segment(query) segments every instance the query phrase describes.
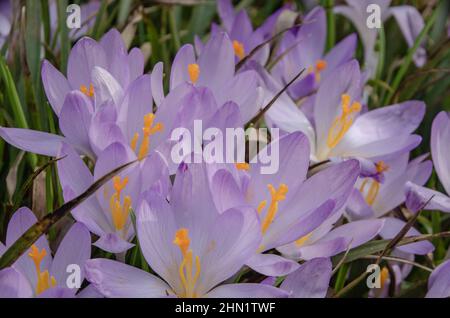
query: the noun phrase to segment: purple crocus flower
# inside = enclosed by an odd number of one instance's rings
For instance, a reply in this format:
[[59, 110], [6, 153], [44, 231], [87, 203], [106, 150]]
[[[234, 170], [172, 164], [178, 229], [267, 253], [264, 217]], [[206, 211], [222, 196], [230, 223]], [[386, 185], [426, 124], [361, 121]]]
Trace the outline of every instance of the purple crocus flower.
[[[334, 9], [335, 12], [343, 15], [353, 23], [357, 30], [363, 43], [365, 54], [365, 64], [370, 76], [373, 76], [378, 64], [378, 55], [375, 50], [375, 46], [378, 33], [377, 28], [368, 28], [367, 21], [370, 15], [367, 12], [367, 7], [372, 4], [379, 5], [381, 12], [381, 22], [386, 21], [389, 17], [393, 16], [396, 20], [405, 39], [409, 47], [413, 46], [416, 38], [424, 27], [424, 22], [422, 17], [415, 7], [406, 5], [390, 7], [391, 0], [346, 0], [348, 6], [336, 6]], [[414, 56], [414, 62], [418, 67], [422, 67], [426, 61], [426, 52], [423, 46], [417, 50]]]
[[276, 174], [261, 174], [260, 164], [240, 164], [222, 169], [215, 167], [210, 172], [210, 177], [213, 181], [213, 190], [216, 206], [222, 211], [232, 207], [249, 205], [257, 211], [261, 226], [262, 241], [258, 251], [246, 264], [253, 269], [267, 276], [279, 276], [288, 274], [298, 268], [298, 264], [274, 254], [263, 254], [263, 252], [288, 244], [312, 232], [341, 209], [344, 205], [353, 187], [360, 170], [358, 161], [352, 160], [337, 164], [306, 179], [309, 163], [309, 144], [307, 138], [303, 134], [296, 132], [284, 136], [268, 145], [261, 153], [270, 153], [275, 149], [279, 149], [280, 169]]
[[351, 220], [366, 219], [374, 217], [382, 217], [407, 200], [404, 192], [397, 189], [403, 189], [408, 182], [412, 182], [419, 185], [425, 184], [432, 172], [432, 164], [430, 160], [425, 160], [428, 155], [423, 155], [413, 160], [409, 161], [409, 154], [407, 153], [394, 157], [389, 159], [376, 161], [376, 173], [372, 176], [365, 177], [358, 180], [349, 201], [347, 208], [347, 215]]
[[450, 259], [441, 264], [436, 268], [434, 270], [430, 276], [428, 282], [428, 291], [426, 295], [427, 298], [446, 298], [450, 297]]
[[448, 113], [442, 110], [435, 118], [432, 125], [431, 140], [430, 142], [431, 152], [435, 169], [441, 183], [445, 190], [447, 195], [441, 193], [437, 191], [423, 187], [421, 183], [412, 181], [406, 185], [407, 205], [414, 213], [420, 209], [437, 210], [445, 212], [450, 212], [450, 199], [447, 194], [450, 194], [450, 162], [448, 158], [450, 151], [449, 147], [450, 133], [450, 119]]
[[242, 116], [242, 122], [245, 123], [255, 115], [261, 106], [260, 100], [263, 92], [260, 87], [258, 75], [252, 70], [242, 72], [235, 74], [234, 50], [232, 42], [225, 32], [219, 32], [212, 36], [197, 58], [194, 52], [194, 47], [190, 44], [184, 45], [178, 52], [173, 61], [170, 77], [170, 92], [181, 84], [190, 83], [198, 87], [206, 87], [210, 89], [218, 105], [222, 105], [227, 102], [231, 101], [236, 103], [240, 108]]
[[[219, 0], [217, 3], [217, 10], [222, 22], [223, 28], [222, 28], [215, 24], [212, 25], [211, 30], [211, 34], [215, 34], [223, 30], [226, 32], [232, 41], [235, 54], [235, 61], [238, 62], [251, 52], [255, 48], [266, 40], [273, 36], [276, 29], [276, 24], [279, 16], [288, 6], [287, 4], [268, 17], [260, 27], [254, 30], [250, 19], [245, 9], [235, 13], [235, 11], [230, 0]], [[258, 61], [261, 65], [265, 65], [269, 57], [270, 51], [270, 46], [265, 44], [251, 59]], [[199, 39], [196, 38], [196, 50], [202, 50], [203, 46]]]
[[[70, 288], [67, 284], [70, 273], [67, 272], [68, 266], [73, 264], [79, 266], [80, 272], [80, 284], [84, 278], [84, 263], [90, 258], [91, 248], [91, 240], [89, 231], [80, 223], [76, 223], [69, 230], [61, 242], [55, 255], [52, 257], [48, 242], [45, 236], [43, 236], [33, 244], [31, 248], [15, 262], [12, 266], [0, 271], [0, 298], [33, 297], [42, 297], [46, 298], [61, 297], [74, 297], [79, 288]], [[6, 246], [0, 243], [0, 256], [10, 246], [30, 227], [37, 222], [35, 215], [27, 208], [20, 208], [13, 215], [8, 225], [6, 240]]]
[[336, 45], [329, 53], [325, 54], [326, 26], [326, 21], [325, 10], [321, 7], [316, 7], [305, 17], [301, 27], [285, 32], [278, 49], [279, 60], [275, 65], [271, 73], [277, 81], [285, 85], [293, 79], [301, 69], [306, 69], [305, 75], [290, 86], [289, 91], [290, 95], [295, 101], [314, 92], [318, 87], [321, 80], [326, 78], [337, 67], [351, 60], [354, 54], [356, 46], [356, 34], [349, 35]]
[[[144, 58], [142, 52], [136, 48], [131, 50], [128, 54], [121, 36], [116, 29], [112, 29], [97, 42], [87, 37], [80, 39], [73, 48], [69, 56], [67, 78], [46, 60], [42, 65], [42, 81], [48, 100], [55, 113], [59, 117], [61, 130], [66, 137], [32, 130], [0, 127], [0, 136], [9, 143], [23, 150], [55, 157], [63, 141], [69, 143], [81, 153], [95, 159], [95, 152], [89, 140], [89, 133], [91, 121], [96, 113], [107, 103], [113, 103], [118, 107], [130, 100], [126, 97], [137, 92], [132, 83], [143, 73], [144, 65]], [[147, 101], [150, 107], [152, 100]]]
[[11, 4], [10, 0], [1, 0], [0, 3], [0, 47], [2, 47], [6, 40], [9, 34], [11, 29], [11, 25], [12, 13]]
[[[152, 188], [166, 196], [170, 183], [167, 166], [158, 153], [154, 153], [144, 161], [127, 168], [116, 176], [82, 204], [72, 211], [74, 218], [85, 225], [91, 232], [99, 236], [99, 240], [94, 243], [94, 245], [108, 252], [119, 254], [134, 246], [130, 242], [134, 236], [134, 231], [129, 214], [131, 210], [137, 210], [138, 199], [141, 193]], [[60, 155], [66, 157], [58, 162], [58, 173], [65, 201], [68, 201], [85, 191], [92, 183], [119, 166], [137, 159], [133, 151], [125, 145], [118, 143], [113, 143], [104, 150], [99, 156], [95, 166], [93, 175], [79, 156], [68, 145], [64, 145], [61, 150]]]
[[87, 279], [106, 297], [218, 297], [285, 297], [288, 293], [274, 287], [261, 284], [231, 284], [219, 285], [238, 271], [258, 248], [261, 240], [260, 226], [254, 210], [243, 208], [232, 208], [220, 213], [215, 207], [208, 183], [205, 169], [202, 164], [181, 164], [178, 170], [169, 204], [166, 199], [153, 191], [146, 192], [136, 211], [136, 227], [140, 245], [144, 256], [149, 265], [161, 278], [131, 266], [105, 259], [95, 259], [86, 263]]
[[[311, 146], [311, 160], [318, 162], [332, 158], [346, 158], [350, 157], [374, 160], [379, 157], [383, 157], [407, 152], [417, 146], [422, 137], [411, 134], [418, 126], [423, 118], [425, 110], [425, 103], [418, 101], [409, 101], [364, 112], [361, 102], [361, 87], [362, 83], [360, 69], [357, 61], [354, 60], [337, 68], [322, 82], [314, 99], [313, 114], [314, 126], [299, 109], [290, 103], [277, 103], [267, 112], [266, 121], [272, 126], [276, 126], [287, 132], [299, 130], [305, 133], [309, 138]], [[287, 99], [285, 95], [283, 102]]]

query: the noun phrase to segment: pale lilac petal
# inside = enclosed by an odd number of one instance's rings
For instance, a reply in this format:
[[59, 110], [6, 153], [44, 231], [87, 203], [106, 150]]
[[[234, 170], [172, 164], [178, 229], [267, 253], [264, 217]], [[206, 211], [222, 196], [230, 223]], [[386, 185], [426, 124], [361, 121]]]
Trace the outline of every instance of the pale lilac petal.
[[441, 183], [448, 194], [450, 194], [450, 166], [449, 162], [450, 150], [450, 120], [447, 112], [441, 111], [435, 118], [432, 125], [431, 139], [430, 144], [433, 161], [437, 174]]
[[129, 85], [119, 109], [118, 116], [119, 126], [123, 128], [124, 133], [127, 140], [131, 141], [135, 133], [141, 133], [144, 126], [144, 116], [153, 112], [153, 103], [151, 85], [151, 76], [147, 74], [138, 78]]
[[115, 105], [119, 105], [122, 100], [124, 93], [123, 89], [120, 84], [106, 69], [99, 67], [94, 67], [91, 74], [93, 86], [95, 91], [94, 96], [96, 105], [101, 105], [107, 102], [112, 101]]
[[142, 51], [138, 48], [134, 48], [129, 52], [128, 59], [129, 70], [130, 82], [131, 82], [140, 76], [144, 73], [145, 61], [144, 55], [143, 55]]
[[348, 203], [346, 207], [346, 214], [352, 221], [356, 220], [367, 219], [374, 217], [374, 212], [371, 207], [367, 203], [361, 193], [358, 189], [354, 189], [349, 199]]
[[[46, 60], [44, 60], [42, 64], [41, 75], [44, 88], [46, 95], [53, 110], [58, 117], [62, 108], [65, 98], [66, 94], [71, 90], [69, 83], [62, 73], [59, 72], [51, 63]], [[79, 89], [78, 87], [74, 89]]]
[[68, 143], [73, 145], [74, 147], [83, 151], [83, 153], [93, 156], [89, 139], [89, 131], [91, 123], [91, 119], [93, 110], [91, 102], [83, 93], [75, 91], [67, 94], [59, 116], [59, 125], [62, 132], [66, 138]]
[[163, 79], [163, 64], [162, 62], [158, 62], [154, 67], [152, 72], [151, 75], [151, 87], [153, 98], [157, 107], [159, 107], [161, 104], [164, 98]]
[[170, 291], [170, 287], [157, 277], [137, 268], [118, 262], [106, 259], [94, 259], [86, 262], [85, 270], [87, 280], [102, 294], [106, 297], [113, 298], [143, 298], [166, 297], [168, 292]]
[[127, 144], [127, 141], [120, 128], [117, 124], [108, 122], [104, 123], [97, 123], [94, 119], [89, 132], [89, 137], [91, 142], [91, 146], [96, 155], [98, 156], [109, 146], [115, 143]]
[[93, 245], [98, 247], [105, 251], [109, 252], [110, 253], [116, 253], [114, 254], [122, 253], [134, 247], [134, 244], [130, 243], [119, 236], [118, 234], [114, 233], [107, 233], [103, 235], [93, 244]]
[[50, 298], [73, 298], [75, 297], [74, 292], [75, 291], [68, 288], [54, 287], [55, 288], [50, 288], [46, 290], [37, 296], [37, 298], [45, 298], [43, 299]]
[[266, 276], [282, 276], [287, 275], [293, 272], [299, 268], [299, 264], [293, 261], [274, 254], [256, 254], [249, 259], [245, 264], [259, 273], [260, 273]]
[[247, 283], [240, 284], [227, 284], [219, 286], [215, 288], [207, 294], [206, 293], [205, 297], [210, 298], [287, 298], [287, 293], [281, 289], [271, 286], [263, 284]]
[[90, 284], [84, 288], [84, 289], [77, 293], [77, 298], [103, 298], [104, 296], [91, 284]]
[[65, 139], [58, 135], [27, 129], [14, 128], [10, 128], [0, 127], [0, 136], [7, 142], [15, 147], [25, 151], [34, 153], [46, 156], [56, 157], [57, 154], [62, 143]]
[[218, 0], [217, 3], [217, 10], [221, 20], [227, 30], [229, 31], [231, 30], [235, 15], [231, 0]]
[[122, 87], [127, 87], [130, 81], [130, 71], [128, 63], [129, 59], [125, 45], [121, 35], [117, 30], [113, 28], [104, 35], [102, 37], [99, 43], [103, 48], [106, 55], [108, 66], [108, 70], [115, 79], [120, 83]]
[[450, 297], [450, 260], [447, 260], [438, 266], [432, 273], [429, 278], [428, 285], [428, 291], [425, 298], [446, 298]]
[[206, 45], [198, 59], [198, 63], [200, 68], [200, 74], [198, 82], [198, 85], [210, 87], [213, 92], [218, 92], [228, 83], [232, 80], [235, 69], [235, 61], [234, 52], [231, 41], [226, 33], [220, 33], [211, 38]]
[[327, 63], [326, 69], [321, 72], [321, 75], [325, 77], [337, 67], [351, 60], [355, 53], [357, 42], [357, 38], [356, 34], [351, 34], [346, 37], [334, 46], [327, 55], [325, 55], [324, 59]]
[[[404, 221], [390, 217], [385, 218], [385, 223], [383, 229], [381, 230], [380, 235], [383, 239], [391, 239], [395, 237], [406, 224]], [[434, 250], [434, 245], [427, 241], [420, 241], [422, 242], [413, 243], [401, 246], [395, 247], [404, 252], [419, 255], [424, 255], [429, 253]], [[417, 229], [411, 228], [404, 237], [417, 236], [422, 235]]]
[[[80, 223], [75, 223], [67, 233], [61, 242], [55, 255], [49, 272], [55, 277], [59, 287], [67, 287], [66, 282], [69, 275], [67, 271], [69, 265], [74, 264], [78, 265], [82, 269], [80, 281], [84, 281], [84, 263], [90, 258], [91, 252], [91, 238], [88, 229]], [[77, 290], [72, 290], [74, 295]]]
[[406, 198], [406, 205], [408, 209], [414, 213], [420, 210], [438, 210], [444, 212], [450, 212], [450, 199], [448, 196], [441, 193], [440, 192], [417, 185], [411, 182], [407, 182], [405, 186]]
[[309, 261], [301, 265], [299, 269], [287, 276], [281, 285], [280, 288], [288, 292], [290, 298], [325, 298], [327, 293], [332, 273], [332, 265], [330, 259], [326, 258], [318, 258]]
[[[416, 39], [424, 27], [425, 25], [423, 18], [419, 11], [413, 6], [402, 5], [390, 8], [390, 12], [395, 18], [400, 28], [407, 43], [410, 48], [414, 45]], [[427, 57], [426, 55], [426, 51], [424, 47], [425, 43], [421, 43], [421, 46], [417, 50], [414, 55], [414, 61], [417, 67], [422, 67], [426, 62]]]
[[27, 279], [19, 272], [12, 267], [8, 267], [0, 271], [0, 298], [29, 298], [33, 296], [33, 291]]
[[335, 239], [327, 241], [315, 243], [310, 245], [306, 245], [301, 247], [293, 254], [290, 257], [297, 259], [309, 260], [320, 257], [330, 257], [335, 255], [342, 251], [347, 249], [349, 243], [347, 239], [343, 237], [340, 237]]
[[247, 205], [245, 199], [233, 175], [229, 171], [224, 169], [219, 169], [214, 175], [212, 179], [211, 186], [211, 190], [213, 194], [215, 204], [219, 212], [223, 212], [230, 208]]
[[[174, 89], [179, 85], [185, 82], [190, 82], [190, 79], [188, 71], [188, 65], [196, 63], [194, 49], [191, 44], [187, 44], [180, 48], [175, 57], [171, 68], [170, 81], [170, 90]], [[199, 71], [202, 72], [202, 69]]]
[[88, 87], [92, 84], [91, 73], [94, 67], [98, 66], [107, 69], [107, 61], [106, 54], [102, 46], [94, 40], [86, 37], [84, 37], [77, 42], [72, 49], [69, 57], [67, 69], [68, 80], [73, 90], [74, 89], [79, 89], [83, 85]]

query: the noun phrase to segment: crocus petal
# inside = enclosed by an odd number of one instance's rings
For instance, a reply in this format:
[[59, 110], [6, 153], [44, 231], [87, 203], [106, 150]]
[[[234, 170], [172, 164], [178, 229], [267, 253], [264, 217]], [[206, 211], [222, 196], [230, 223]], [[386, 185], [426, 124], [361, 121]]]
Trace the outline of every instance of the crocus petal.
[[68, 81], [73, 89], [79, 89], [83, 85], [87, 87], [92, 83], [91, 76], [91, 71], [97, 66], [107, 69], [107, 61], [106, 54], [102, 46], [94, 40], [86, 37], [84, 37], [77, 42], [72, 49], [69, 57], [67, 69]]
[[330, 259], [326, 258], [317, 258], [302, 264], [299, 269], [287, 276], [281, 285], [280, 288], [288, 292], [290, 298], [325, 298], [327, 293], [332, 273], [332, 265]]
[[0, 136], [7, 142], [15, 147], [25, 151], [43, 155], [48, 156], [55, 157], [57, 154], [61, 145], [64, 140], [64, 138], [60, 136], [44, 132], [27, 129], [14, 128], [10, 128], [0, 127]]
[[93, 157], [89, 139], [89, 132], [92, 114], [93, 111], [91, 102], [85, 95], [80, 92], [75, 91], [67, 94], [60, 113], [59, 122], [60, 129], [66, 138], [68, 143], [73, 145], [74, 147], [83, 151], [83, 153]]
[[234, 19], [235, 14], [234, 13], [234, 8], [233, 8], [231, 0], [218, 0], [217, 3], [217, 10], [221, 20], [227, 30], [229, 31], [231, 30]]
[[62, 108], [65, 98], [66, 94], [71, 90], [69, 83], [62, 73], [59, 72], [51, 63], [46, 60], [44, 60], [42, 64], [41, 75], [44, 88], [46, 95], [53, 110], [58, 117]]
[[128, 58], [129, 70], [130, 82], [134, 81], [137, 78], [143, 74], [145, 65], [145, 59], [142, 51], [138, 48], [133, 48], [129, 53]]
[[39, 298], [73, 298], [74, 296], [74, 290], [68, 288], [54, 287], [55, 288], [50, 288], [46, 290], [37, 296]]
[[354, 55], [356, 48], [357, 42], [357, 38], [356, 34], [351, 34], [346, 37], [334, 46], [330, 51], [323, 59], [327, 62], [327, 66], [325, 70], [323, 70], [323, 75], [321, 71], [321, 73], [325, 78], [329, 73], [337, 67], [351, 60]]
[[119, 105], [122, 99], [124, 94], [123, 89], [119, 83], [106, 69], [99, 67], [94, 67], [91, 74], [94, 89], [95, 105], [101, 105], [107, 102], [112, 101], [115, 105]]
[[[385, 220], [384, 226], [379, 235], [384, 239], [391, 239], [395, 237], [405, 225], [405, 222], [395, 218], [387, 217]], [[401, 246], [395, 247], [402, 251], [408, 253], [419, 255], [424, 255], [429, 253], [434, 250], [434, 246], [430, 242], [426, 241], [420, 241], [422, 242], [413, 243]], [[417, 229], [411, 228], [404, 237], [417, 236], [422, 235]]]
[[306, 245], [299, 248], [293, 254], [291, 250], [290, 258], [298, 259], [309, 260], [320, 257], [330, 257], [335, 255], [342, 251], [347, 249], [349, 243], [347, 239], [343, 237], [321, 242], [318, 242], [310, 245]]
[[434, 190], [419, 186], [411, 182], [407, 182], [405, 186], [406, 198], [406, 205], [409, 210], [415, 213], [422, 209], [425, 210], [438, 210], [444, 212], [450, 212], [450, 198], [446, 195]]
[[[193, 46], [191, 44], [187, 44], [180, 48], [175, 57], [171, 68], [170, 81], [170, 90], [172, 90], [182, 83], [186, 82], [190, 82], [190, 79], [188, 69], [188, 64], [195, 64], [195, 55]], [[199, 71], [202, 72], [202, 70]]]
[[8, 267], [0, 271], [0, 298], [28, 298], [33, 296], [33, 291], [27, 279], [19, 272], [12, 267]]
[[355, 60], [353, 60], [337, 68], [332, 72], [329, 75], [321, 84], [318, 90], [315, 102], [314, 114], [314, 118], [316, 118], [317, 148], [319, 156], [323, 156], [322, 152], [325, 152], [328, 148], [326, 142], [328, 137], [328, 133], [333, 121], [340, 113], [341, 98], [343, 94], [347, 94], [351, 96], [352, 100], [359, 100], [360, 95], [361, 77], [359, 67], [359, 63]]
[[322, 56], [324, 50], [326, 37], [326, 23], [325, 10], [321, 7], [315, 7], [304, 19], [304, 21], [298, 32], [297, 39], [302, 43], [297, 46], [297, 50], [299, 62], [303, 67], [314, 65], [317, 60]]
[[[198, 59], [198, 63], [200, 70], [200, 76], [198, 81], [198, 85], [210, 87], [213, 92], [218, 92], [228, 83], [232, 80], [235, 69], [235, 63], [234, 52], [231, 41], [226, 33], [220, 33], [211, 38], [206, 45]], [[216, 62], [220, 60], [220, 64]]]
[[167, 296], [167, 292], [170, 291], [170, 287], [157, 277], [137, 268], [118, 262], [106, 259], [93, 259], [86, 262], [85, 268], [87, 280], [92, 283], [97, 290], [106, 297], [117, 298], [122, 298], [126, 297], [133, 298], [146, 298], [163, 297]]
[[211, 185], [211, 189], [217, 209], [221, 212], [225, 211], [230, 208], [247, 205], [244, 197], [232, 174], [228, 170], [220, 169], [214, 175], [212, 179]]
[[[69, 275], [67, 271], [69, 265], [74, 264], [79, 266], [81, 270], [80, 282], [82, 282], [84, 278], [84, 270], [83, 270], [85, 261], [89, 259], [91, 254], [91, 238], [88, 229], [80, 223], [75, 223], [69, 230], [60, 244], [54, 258], [49, 272], [54, 276], [60, 288], [61, 287], [67, 287], [66, 282]], [[73, 294], [75, 294], [76, 290], [72, 289]]]
[[151, 87], [153, 98], [158, 108], [161, 104], [163, 99], [164, 99], [163, 78], [163, 64], [162, 62], [158, 62], [154, 67], [152, 72], [151, 75]]
[[448, 141], [450, 140], [450, 120], [447, 112], [441, 111], [436, 117], [433, 122], [432, 126], [431, 139], [430, 144], [433, 161], [437, 174], [444, 188], [448, 195], [450, 192], [450, 165], [448, 159], [450, 152], [450, 145]]
[[103, 35], [99, 43], [103, 48], [106, 55], [108, 65], [108, 69], [112, 76], [120, 83], [122, 87], [126, 87], [129, 83], [130, 79], [130, 71], [128, 63], [128, 56], [125, 45], [121, 35], [117, 30], [113, 28]]
[[[33, 225], [37, 222], [37, 219], [31, 210], [25, 207], [24, 207], [17, 210], [10, 219], [8, 226], [6, 238], [6, 246], [10, 246], [24, 233]], [[36, 276], [36, 268], [32, 259], [28, 256], [29, 250], [28, 250], [14, 263], [13, 267], [20, 271], [28, 280], [31, 286], [36, 286], [37, 277]], [[45, 236], [42, 236], [34, 243], [40, 250], [45, 249], [47, 253], [41, 263], [41, 270], [48, 269], [51, 263], [51, 255], [48, 242]]]
[[274, 254], [256, 254], [246, 262], [246, 266], [247, 265], [257, 272], [267, 276], [282, 276], [287, 275], [293, 272], [299, 268], [299, 264], [293, 261]]
[[207, 294], [206, 293], [205, 297], [210, 298], [287, 298], [288, 294], [281, 289], [271, 286], [263, 284], [247, 283], [240, 284], [227, 284], [219, 286], [215, 288]]
[[446, 298], [450, 297], [450, 261], [448, 260], [438, 266], [429, 277], [428, 286], [428, 291], [426, 295], [427, 298]]
[[152, 112], [152, 107], [153, 103], [151, 85], [151, 76], [147, 74], [140, 77], [131, 83], [126, 92], [121, 105], [119, 108], [118, 118], [119, 124], [123, 129], [126, 138], [130, 141], [133, 139], [135, 133], [140, 133], [144, 124], [144, 116]]
[[360, 191], [358, 189], [354, 189], [349, 199], [348, 203], [346, 207], [346, 212], [349, 219], [353, 221], [355, 220], [368, 219], [374, 216], [374, 213], [371, 207], [368, 205]]
[[77, 294], [77, 298], [103, 298], [104, 296], [91, 284], [90, 284], [87, 286]]
[[134, 247], [134, 244], [128, 242], [115, 233], [107, 233], [103, 235], [93, 244], [93, 245], [98, 247], [107, 252], [116, 254], [124, 252], [133, 247]]
[[[425, 25], [423, 18], [419, 11], [413, 6], [401, 5], [403, 6], [397, 6], [390, 8], [390, 12], [395, 18], [400, 28], [407, 43], [410, 48], [414, 45], [416, 39], [424, 27]], [[417, 67], [422, 67], [425, 63], [427, 58], [426, 53], [423, 42], [421, 45], [416, 51], [414, 55], [414, 61]]]

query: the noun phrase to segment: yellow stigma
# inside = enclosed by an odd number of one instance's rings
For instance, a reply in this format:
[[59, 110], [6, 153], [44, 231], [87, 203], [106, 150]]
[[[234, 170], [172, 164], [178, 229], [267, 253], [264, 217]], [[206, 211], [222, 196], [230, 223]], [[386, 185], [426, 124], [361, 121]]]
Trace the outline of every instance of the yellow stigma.
[[33, 260], [36, 270], [37, 277], [36, 290], [36, 294], [38, 295], [50, 288], [55, 287], [57, 283], [55, 278], [49, 274], [48, 270], [41, 272], [40, 266], [42, 261], [47, 254], [46, 250], [43, 248], [40, 252], [38, 247], [33, 244], [30, 251], [27, 255]]
[[90, 84], [88, 90], [87, 86], [83, 85], [80, 86], [80, 91], [88, 97], [93, 97], [94, 95], [94, 88], [92, 84]]
[[389, 277], [389, 272], [387, 268], [388, 267], [383, 267], [380, 273], [380, 285], [381, 289], [383, 289]]
[[241, 60], [245, 57], [245, 51], [244, 47], [242, 43], [236, 40], [234, 40], [233, 43], [233, 47], [235, 55]]
[[[155, 116], [153, 113], [149, 113], [144, 116], [144, 127], [142, 128], [143, 136], [139, 150], [137, 154], [139, 161], [146, 157], [149, 151], [150, 145], [150, 136], [158, 132], [163, 131], [164, 127], [162, 123], [156, 123], [154, 126], [153, 124]], [[135, 133], [130, 143], [131, 148], [136, 152], [138, 140], [139, 140], [139, 133]]]
[[198, 80], [200, 73], [200, 68], [198, 64], [193, 63], [188, 65], [188, 71], [191, 82], [195, 84]]
[[342, 139], [346, 133], [350, 128], [353, 122], [355, 115], [361, 111], [361, 104], [358, 102], [353, 102], [351, 105], [351, 98], [348, 94], [341, 95], [342, 114], [335, 119], [328, 133], [327, 144], [329, 148], [334, 148]]
[[382, 173], [388, 170], [389, 168], [390, 167], [383, 162], [385, 161], [378, 161], [375, 165], [377, 173]]
[[239, 170], [243, 170], [248, 171], [250, 170], [250, 165], [248, 163], [242, 162], [244, 163], [235, 163], [235, 167]]
[[[285, 184], [280, 184], [279, 188], [275, 189], [272, 184], [268, 184], [268, 188], [271, 196], [271, 201], [268, 209], [264, 219], [262, 223], [262, 232], [264, 235], [270, 225], [273, 221], [278, 211], [278, 203], [286, 199], [286, 195], [288, 191], [288, 186]], [[264, 200], [258, 204], [257, 210], [260, 215], [266, 206], [268, 201]]]
[[131, 199], [129, 196], [125, 196], [122, 204], [121, 194], [124, 189], [128, 183], [129, 180], [127, 176], [122, 180], [120, 176], [115, 176], [113, 179], [113, 186], [115, 193], [111, 196], [110, 203], [110, 207], [112, 219], [114, 225], [117, 230], [123, 230], [127, 222], [131, 207]]
[[311, 237], [312, 233], [308, 234], [300, 238], [295, 241], [296, 246], [299, 247], [303, 246], [309, 239]]
[[197, 296], [195, 289], [200, 273], [201, 269], [199, 256], [195, 256], [195, 274], [194, 271], [194, 262], [193, 253], [191, 249], [189, 249], [190, 245], [189, 231], [185, 228], [181, 228], [175, 233], [175, 237], [173, 243], [179, 247], [183, 257], [183, 259], [179, 267], [179, 274], [184, 290], [179, 296], [185, 298], [196, 298]]

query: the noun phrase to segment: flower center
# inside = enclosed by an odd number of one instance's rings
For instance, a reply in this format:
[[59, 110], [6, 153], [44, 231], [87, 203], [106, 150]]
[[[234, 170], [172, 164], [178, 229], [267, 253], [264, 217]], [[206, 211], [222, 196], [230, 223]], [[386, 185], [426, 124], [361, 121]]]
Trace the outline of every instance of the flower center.
[[[380, 182], [370, 177], [369, 178], [365, 178], [361, 185], [359, 191], [364, 195], [365, 193], [365, 200], [370, 207], [374, 202], [379, 192], [380, 184]], [[375, 164], [377, 173], [377, 175], [382, 173], [388, 170], [390, 168], [382, 161], [380, 161]]]
[[[262, 232], [264, 235], [270, 225], [273, 221], [278, 211], [278, 203], [286, 199], [286, 195], [288, 191], [288, 186], [285, 184], [280, 184], [279, 188], [275, 189], [272, 184], [268, 184], [268, 188], [271, 196], [271, 201], [268, 209], [264, 219], [262, 223]], [[264, 200], [259, 203], [257, 210], [260, 215], [266, 206], [268, 201]]]
[[240, 42], [236, 40], [234, 40], [233, 43], [233, 47], [235, 55], [241, 60], [245, 57], [245, 51], [243, 43]]
[[236, 169], [240, 170], [249, 171], [250, 169], [250, 165], [248, 163], [242, 162], [244, 163], [235, 163], [235, 165]]
[[115, 176], [113, 179], [113, 186], [115, 193], [111, 196], [110, 203], [110, 207], [113, 223], [117, 230], [123, 230], [127, 222], [130, 211], [131, 205], [131, 199], [129, 196], [125, 196], [122, 203], [121, 197], [121, 193], [126, 186], [129, 180], [128, 177], [123, 178], [122, 180], [120, 176]]
[[28, 255], [33, 261], [36, 269], [37, 279], [36, 290], [36, 294], [38, 295], [50, 288], [55, 287], [57, 283], [55, 278], [49, 274], [48, 269], [41, 273], [40, 265], [42, 261], [47, 254], [46, 250], [43, 248], [40, 252], [38, 247], [33, 244], [30, 251]]
[[334, 148], [342, 139], [346, 133], [350, 128], [353, 122], [355, 115], [361, 111], [361, 105], [359, 102], [355, 102], [351, 103], [351, 98], [348, 94], [341, 95], [342, 105], [342, 114], [337, 117], [334, 121], [328, 133], [327, 144], [329, 148]]
[[193, 63], [188, 65], [188, 71], [191, 82], [195, 84], [198, 80], [200, 73], [200, 68], [198, 64]]
[[[158, 132], [162, 131], [164, 127], [162, 123], [156, 123], [154, 126], [153, 124], [155, 116], [153, 113], [149, 113], [144, 116], [144, 127], [142, 128], [143, 132], [143, 136], [138, 153], [138, 159], [141, 160], [148, 154], [150, 145], [150, 136]], [[131, 141], [131, 148], [136, 152], [138, 140], [139, 140], [139, 133], [135, 133]]]
[[194, 270], [194, 261], [192, 249], [190, 249], [190, 243], [189, 232], [187, 228], [181, 228], [175, 233], [175, 237], [173, 243], [178, 246], [182, 254], [183, 259], [179, 267], [179, 275], [185, 292], [178, 296], [185, 298], [196, 298], [197, 296], [195, 289], [200, 273], [201, 269], [200, 261], [199, 256], [195, 256], [195, 273]]
[[94, 95], [94, 88], [92, 84], [91, 85], [90, 83], [89, 88], [87, 86], [83, 85], [80, 86], [80, 91], [88, 97], [93, 97]]
[[327, 68], [327, 62], [324, 60], [317, 60], [315, 66], [310, 66], [308, 69], [308, 73], [310, 73], [314, 72], [316, 82], [320, 82], [321, 78], [320, 72]]
[[389, 269], [388, 271], [387, 267], [383, 267], [380, 273], [380, 285], [381, 289], [383, 289], [389, 277]]

